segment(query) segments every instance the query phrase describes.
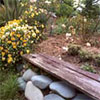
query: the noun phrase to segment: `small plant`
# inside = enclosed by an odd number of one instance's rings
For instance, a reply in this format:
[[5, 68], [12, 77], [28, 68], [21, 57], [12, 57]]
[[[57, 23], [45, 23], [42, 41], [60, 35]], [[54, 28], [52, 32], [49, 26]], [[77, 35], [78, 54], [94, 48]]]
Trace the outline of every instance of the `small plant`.
[[92, 66], [88, 64], [85, 64], [81, 66], [81, 69], [87, 71], [94, 73], [96, 73], [96, 71]]
[[[7, 73], [5, 76], [4, 74], [5, 77], [3, 79], [1, 84], [0, 85], [0, 99], [3, 100], [14, 100], [17, 94], [18, 90], [17, 76], [13, 74], [10, 73], [9, 75]], [[8, 76], [6, 76], [6, 75], [8, 75]], [[1, 73], [1, 72], [0, 71], [0, 73]]]
[[71, 44], [73, 45], [69, 45], [68, 48], [68, 54], [73, 56], [78, 55], [80, 50], [81, 50], [81, 47], [77, 45]]
[[79, 57], [81, 61], [92, 61], [93, 57], [94, 56], [90, 53], [84, 50], [80, 50], [79, 53]]

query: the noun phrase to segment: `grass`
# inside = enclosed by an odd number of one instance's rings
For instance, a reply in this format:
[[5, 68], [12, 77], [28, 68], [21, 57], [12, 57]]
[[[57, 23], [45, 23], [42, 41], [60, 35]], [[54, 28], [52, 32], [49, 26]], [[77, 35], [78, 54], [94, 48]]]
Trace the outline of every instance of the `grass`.
[[18, 85], [17, 80], [18, 75], [16, 73], [9, 71], [5, 72], [7, 71], [0, 71], [0, 100], [25, 100], [25, 98], [22, 98], [24, 97], [20, 94], [19, 93], [19, 89]]

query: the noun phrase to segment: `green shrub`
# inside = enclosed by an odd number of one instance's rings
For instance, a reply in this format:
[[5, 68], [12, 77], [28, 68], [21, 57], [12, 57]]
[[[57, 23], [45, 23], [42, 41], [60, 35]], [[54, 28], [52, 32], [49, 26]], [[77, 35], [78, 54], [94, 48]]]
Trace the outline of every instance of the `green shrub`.
[[78, 55], [80, 50], [81, 50], [81, 47], [77, 45], [71, 44], [73, 45], [69, 45], [68, 48], [68, 54], [73, 56]]
[[92, 61], [93, 57], [94, 56], [90, 53], [86, 51], [80, 50], [79, 53], [79, 57], [81, 61]]
[[[13, 68], [17, 68], [15, 66], [20, 63], [22, 58], [21, 57], [22, 55], [26, 53], [30, 53], [31, 45], [32, 44], [36, 42], [38, 39], [39, 41], [39, 39], [41, 35], [40, 29], [35, 26], [30, 26], [26, 24], [21, 20], [12, 20], [14, 21], [9, 21], [5, 26], [0, 28], [0, 38], [1, 36], [0, 41], [0, 68], [4, 67], [7, 68], [11, 69], [11, 65]], [[41, 29], [41, 26], [40, 27]]]

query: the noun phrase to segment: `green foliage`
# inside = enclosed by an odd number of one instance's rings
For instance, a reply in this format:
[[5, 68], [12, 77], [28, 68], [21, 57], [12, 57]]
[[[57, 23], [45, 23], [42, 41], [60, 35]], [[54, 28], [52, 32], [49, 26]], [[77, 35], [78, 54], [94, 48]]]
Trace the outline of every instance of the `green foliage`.
[[80, 50], [79, 53], [79, 57], [81, 61], [91, 61], [93, 59], [93, 55], [90, 53], [86, 51], [82, 50]]
[[8, 73], [4, 72], [5, 73], [1, 72], [0, 73], [0, 99], [3, 100], [14, 100], [18, 91], [17, 77], [17, 75], [15, 75], [11, 72], [12, 73]]
[[81, 69], [87, 71], [94, 73], [96, 73], [96, 70], [93, 68], [94, 67], [88, 64], [85, 64], [81, 66]]
[[[9, 21], [14, 19], [18, 19], [21, 14], [22, 14], [25, 9], [25, 8], [27, 5], [27, 3], [25, 3], [27, 0], [22, 0], [22, 1], [21, 3], [20, 0], [2, 0], [4, 1], [4, 5], [0, 5], [0, 26], [4, 25], [5, 23]], [[25, 4], [26, 5], [21, 5], [22, 2], [24, 2]]]
[[56, 34], [60, 35], [61, 34], [65, 33], [67, 31], [63, 29], [61, 25], [58, 25], [54, 30], [53, 28], [53, 33]]
[[63, 3], [59, 3], [56, 10], [56, 14], [59, 16], [67, 16], [67, 17], [71, 16], [74, 11], [73, 4], [73, 0], [64, 0]]
[[94, 0], [84, 0], [83, 3], [85, 6], [82, 11], [82, 14], [87, 17], [91, 18], [95, 18], [99, 17], [100, 13], [100, 4], [98, 4], [98, 2], [99, 0], [98, 1]]

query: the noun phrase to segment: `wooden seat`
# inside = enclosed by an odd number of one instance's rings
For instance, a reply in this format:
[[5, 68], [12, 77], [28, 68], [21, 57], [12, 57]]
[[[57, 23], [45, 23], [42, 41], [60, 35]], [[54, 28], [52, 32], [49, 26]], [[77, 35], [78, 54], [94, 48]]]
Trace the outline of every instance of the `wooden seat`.
[[22, 56], [23, 58], [32, 64], [35, 65], [40, 68], [57, 77], [58, 78], [59, 78], [69, 83], [77, 89], [82, 91], [82, 92], [96, 100], [100, 100], [100, 76], [96, 74], [91, 73], [86, 71], [84, 71], [80, 69], [74, 65], [67, 62], [65, 62], [61, 60], [58, 59], [58, 58], [43, 54], [26, 54]]

